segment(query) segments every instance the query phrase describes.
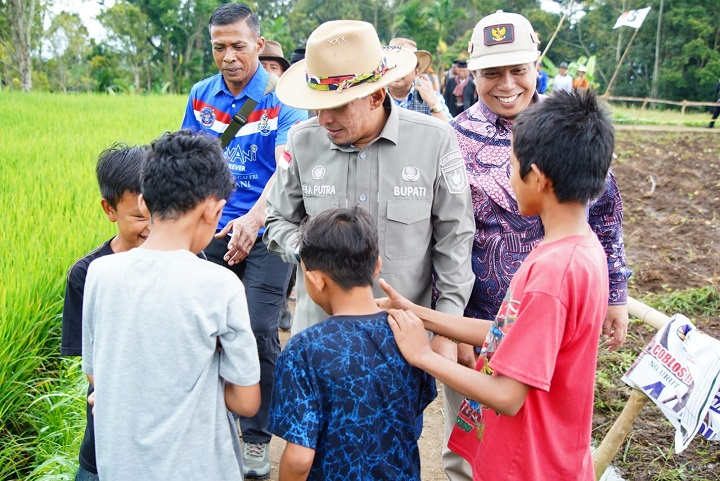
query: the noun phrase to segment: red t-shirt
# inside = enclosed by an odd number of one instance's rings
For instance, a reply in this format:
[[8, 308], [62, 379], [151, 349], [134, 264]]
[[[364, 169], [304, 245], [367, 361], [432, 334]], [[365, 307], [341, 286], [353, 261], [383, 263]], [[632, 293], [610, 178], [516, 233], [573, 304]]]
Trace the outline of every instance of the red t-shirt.
[[512, 279], [509, 289], [483, 347], [475, 369], [491, 375], [503, 374], [531, 387], [523, 405], [515, 416], [505, 416], [467, 399], [463, 402], [448, 447], [471, 462], [474, 480], [555, 480], [595, 480], [590, 450], [595, 372], [600, 332], [607, 308], [608, 284], [606, 258], [597, 237], [590, 232], [583, 236], [573, 236], [535, 247]]

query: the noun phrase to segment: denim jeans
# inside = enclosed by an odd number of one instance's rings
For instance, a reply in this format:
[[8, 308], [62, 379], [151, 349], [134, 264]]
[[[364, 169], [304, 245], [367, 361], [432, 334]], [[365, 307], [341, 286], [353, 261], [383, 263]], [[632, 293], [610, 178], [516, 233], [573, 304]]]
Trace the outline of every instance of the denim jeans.
[[99, 478], [97, 474], [92, 473], [81, 466], [79, 466], [78, 470], [75, 476], [75, 481], [99, 481]]

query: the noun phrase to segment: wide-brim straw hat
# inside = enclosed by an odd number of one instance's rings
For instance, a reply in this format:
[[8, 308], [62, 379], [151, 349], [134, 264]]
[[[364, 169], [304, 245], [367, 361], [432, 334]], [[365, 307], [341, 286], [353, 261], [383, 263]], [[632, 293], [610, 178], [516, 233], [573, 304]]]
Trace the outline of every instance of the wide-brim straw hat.
[[264, 50], [260, 53], [259, 58], [261, 60], [274, 60], [279, 62], [283, 66], [283, 70], [286, 71], [290, 66], [290, 62], [285, 58], [283, 53], [281, 44], [279, 42], [272, 40], [266, 40], [265, 43]]
[[417, 59], [417, 63], [419, 70], [418, 74], [424, 74], [432, 62], [432, 55], [427, 50], [418, 50], [416, 42], [410, 39], [399, 37], [393, 39], [389, 42], [389, 46], [400, 46], [408, 49], [414, 53]]
[[292, 65], [280, 79], [276, 90], [280, 101], [291, 107], [308, 110], [320, 110], [336, 108], [358, 99], [365, 97], [412, 72], [417, 64], [417, 57], [407, 49], [399, 47], [383, 47], [373, 26], [368, 22], [346, 20], [324, 22], [307, 39], [305, 58]]

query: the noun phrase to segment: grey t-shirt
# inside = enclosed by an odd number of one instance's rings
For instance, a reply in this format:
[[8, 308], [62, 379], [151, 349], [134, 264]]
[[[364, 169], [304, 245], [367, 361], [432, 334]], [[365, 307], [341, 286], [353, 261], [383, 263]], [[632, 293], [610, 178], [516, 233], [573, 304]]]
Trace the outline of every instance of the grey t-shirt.
[[188, 251], [157, 251], [141, 248], [98, 259], [90, 264], [85, 287], [83, 309], [83, 371], [95, 378], [95, 418], [97, 465], [102, 481], [137, 479], [150, 480], [186, 479], [243, 479], [236, 430], [228, 417], [223, 392], [223, 380], [241, 386], [253, 385], [259, 381], [259, 364], [256, 343], [251, 329], [243, 285], [231, 271], [199, 258]]

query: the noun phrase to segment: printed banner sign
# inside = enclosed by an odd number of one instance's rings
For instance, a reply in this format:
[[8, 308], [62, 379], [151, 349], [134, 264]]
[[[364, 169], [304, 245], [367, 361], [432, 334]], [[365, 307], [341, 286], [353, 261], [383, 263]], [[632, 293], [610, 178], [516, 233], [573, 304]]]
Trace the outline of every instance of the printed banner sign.
[[623, 377], [623, 381], [632, 387], [642, 390], [660, 409], [676, 430], [675, 441], [675, 452], [679, 453], [686, 449], [692, 439], [698, 432], [710, 440], [720, 441], [720, 341], [698, 331], [684, 315], [676, 314], [654, 337]]

